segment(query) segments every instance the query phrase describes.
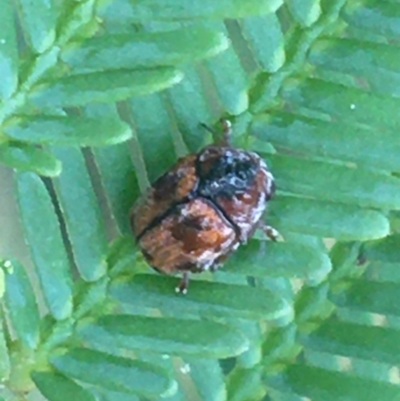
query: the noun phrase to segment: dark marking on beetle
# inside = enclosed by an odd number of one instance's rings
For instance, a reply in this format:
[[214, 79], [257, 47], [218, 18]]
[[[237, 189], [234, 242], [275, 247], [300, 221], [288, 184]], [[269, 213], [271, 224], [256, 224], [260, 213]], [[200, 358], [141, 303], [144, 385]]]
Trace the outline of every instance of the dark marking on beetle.
[[179, 183], [180, 177], [176, 174], [171, 174], [169, 171], [156, 180], [153, 186], [154, 190], [154, 198], [156, 201], [161, 200], [165, 198], [166, 194], [170, 194], [175, 193]]
[[225, 152], [213, 161], [211, 165], [207, 167], [205, 173], [202, 168], [202, 163], [200, 160], [201, 154], [197, 157], [196, 170], [200, 178], [198, 193], [201, 196], [212, 198], [223, 196], [222, 197], [230, 198], [239, 193], [244, 193], [254, 182], [259, 166], [251, 157], [247, 155], [239, 154], [233, 150], [232, 151], [227, 148]]

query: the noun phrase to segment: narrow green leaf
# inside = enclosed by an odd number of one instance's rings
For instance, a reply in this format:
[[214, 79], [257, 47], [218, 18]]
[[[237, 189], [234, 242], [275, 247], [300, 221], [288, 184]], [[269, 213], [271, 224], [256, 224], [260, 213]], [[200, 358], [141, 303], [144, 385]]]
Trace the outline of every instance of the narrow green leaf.
[[99, 307], [99, 305], [103, 305], [106, 301], [106, 297], [108, 286], [110, 281], [109, 277], [105, 275], [94, 283], [84, 283], [80, 282], [76, 289], [76, 295], [74, 298], [74, 318], [79, 319], [86, 315], [91, 313]]
[[361, 378], [355, 375], [339, 372], [332, 371], [300, 364], [294, 364], [287, 370], [287, 381], [298, 394], [315, 400], [336, 401], [339, 399], [347, 399], [355, 401], [376, 401], [377, 399], [388, 400], [399, 400], [399, 390], [397, 385], [376, 381]]
[[287, 316], [291, 316], [292, 312], [290, 305], [277, 294], [273, 294], [271, 291], [254, 288], [248, 286], [232, 285], [194, 280], [190, 284], [188, 296], [177, 295], [174, 290], [178, 283], [178, 279], [156, 275], [137, 275], [130, 283], [116, 282], [111, 286], [110, 291], [112, 296], [124, 304], [152, 308], [158, 308], [166, 314], [177, 314], [182, 317], [195, 315], [214, 316], [232, 316], [250, 319], [276, 320]]
[[62, 375], [50, 371], [48, 372], [32, 372], [32, 378], [41, 393], [50, 401], [63, 401], [67, 400], [86, 401], [96, 401], [95, 396], [74, 381]]
[[188, 0], [184, 0], [178, 3], [174, 0], [148, 0], [135, 2], [132, 11], [135, 19], [142, 22], [147, 19], [153, 19], [170, 20], [196, 18], [215, 18], [219, 19], [228, 18], [238, 18], [253, 15], [261, 15], [270, 13], [276, 11], [282, 4], [283, 0], [248, 0], [244, 2], [240, 0], [221, 0], [217, 2], [210, 0], [206, 0], [199, 3]]
[[323, 122], [319, 120], [302, 117], [298, 115], [286, 113], [275, 113], [271, 115], [260, 115], [252, 122], [251, 133], [261, 140], [270, 142], [279, 149], [298, 152], [313, 157], [318, 156], [333, 159], [338, 159], [380, 169], [392, 171], [400, 171], [400, 159], [398, 155], [400, 151], [400, 137], [395, 130], [378, 130], [357, 126], [353, 126], [336, 122]]
[[54, 184], [60, 206], [63, 212], [64, 219], [69, 239], [71, 243], [75, 261], [82, 278], [87, 281], [95, 281], [105, 274], [106, 270], [107, 236], [98, 200], [92, 186], [91, 180], [81, 151], [78, 148], [52, 147], [52, 152], [63, 162], [63, 172], [58, 178], [54, 180]]
[[231, 48], [226, 51], [214, 57], [206, 62], [213, 78], [220, 101], [227, 112], [234, 115], [240, 114], [246, 110], [249, 102], [248, 95], [249, 84], [248, 81], [247, 76], [240, 63], [240, 61], [235, 51]]
[[35, 52], [40, 53], [44, 52], [53, 42], [55, 38], [55, 27], [56, 23], [55, 8], [53, 1], [41, 0], [37, 0], [33, 2], [30, 0], [18, 0], [20, 8], [20, 13], [25, 36], [30, 45]]
[[[95, 400], [104, 401], [140, 401], [139, 397], [136, 396], [131, 393], [123, 392], [112, 391], [101, 388], [102, 389], [98, 389], [94, 390], [94, 393], [99, 397]], [[169, 397], [165, 399], [169, 400]]]
[[13, 2], [10, 0], [3, 0], [0, 9], [0, 20], [2, 24], [0, 39], [0, 70], [2, 73], [2, 78], [0, 81], [0, 99], [6, 99], [12, 95], [16, 88], [18, 83], [18, 69], [19, 59], [16, 35], [16, 26], [14, 16]]
[[[136, 358], [151, 365], [153, 365], [159, 368], [170, 377], [175, 378], [176, 372], [176, 366], [174, 363], [176, 359], [172, 358], [165, 354], [161, 355], [157, 353], [151, 353], [144, 351], [145, 352], [135, 351]], [[176, 391], [178, 387], [174, 382], [174, 391], [169, 394], [172, 395], [176, 394]]]
[[288, 388], [280, 391], [272, 387], [269, 387], [268, 392], [269, 398], [270, 396], [271, 401], [303, 401], [304, 398], [297, 394], [293, 392]]
[[[8, 349], [5, 336], [4, 330], [5, 324], [3, 321], [3, 315], [0, 310], [0, 356], [1, 354], [0, 363], [0, 382], [4, 383], [8, 380], [10, 373], [10, 361]], [[1, 278], [1, 274], [2, 270], [0, 268], [0, 280]], [[1, 394], [0, 399], [1, 401]]]
[[98, 345], [106, 348], [111, 345], [128, 350], [137, 350], [179, 355], [189, 355], [207, 358], [224, 358], [238, 355], [248, 349], [248, 341], [235, 328], [209, 321], [186, 320], [170, 318], [155, 318], [126, 315], [108, 315], [100, 318], [97, 322], [90, 324], [82, 324], [78, 329], [78, 334], [86, 343]]
[[333, 267], [333, 271], [330, 277], [332, 281], [335, 281], [353, 276], [357, 271], [362, 272], [363, 270], [359, 268], [363, 261], [363, 255], [361, 249], [361, 244], [358, 242], [343, 242], [337, 241], [330, 250], [330, 256], [332, 263]]
[[387, 315], [400, 315], [400, 305], [398, 301], [398, 296], [400, 289], [400, 283], [384, 282], [377, 282], [358, 279], [351, 281], [352, 285], [345, 293], [338, 294], [333, 297], [334, 302], [343, 307], [375, 313]]
[[386, 209], [400, 209], [400, 199], [399, 195], [400, 185], [400, 179], [392, 176], [361, 167], [357, 168], [320, 161], [314, 161], [298, 157], [277, 154], [267, 156], [268, 163], [276, 178], [276, 184], [279, 189], [286, 192], [324, 200], [342, 203], [357, 204], [363, 207]]
[[[97, 167], [97, 170], [100, 175], [102, 186], [105, 191], [106, 201], [110, 210], [120, 229], [123, 234], [131, 234], [128, 215], [133, 202], [138, 196], [140, 192], [137, 179], [138, 172], [132, 162], [132, 156], [135, 152], [136, 148], [134, 144], [136, 139], [134, 128], [131, 124], [128, 124], [133, 139], [128, 143], [118, 144], [114, 146], [105, 148], [95, 148], [91, 149], [95, 158], [91, 159]], [[119, 112], [115, 104], [92, 104], [84, 107], [84, 114], [90, 118], [100, 118], [105, 116], [111, 118], [120, 120]]]
[[275, 328], [269, 332], [262, 345], [262, 364], [268, 367], [274, 363], [284, 361], [288, 359], [291, 360], [300, 352], [300, 347], [297, 340], [298, 332], [298, 328], [296, 323], [292, 323], [292, 324], [282, 327]]
[[249, 369], [238, 367], [232, 372], [230, 373], [227, 385], [228, 399], [234, 401], [245, 401], [251, 399], [262, 399], [265, 392], [265, 388], [262, 379], [262, 368], [258, 365]]
[[[169, 397], [165, 398], [165, 401], [186, 401], [187, 399], [186, 394], [179, 388], [178, 387], [178, 391], [173, 395]], [[115, 400], [118, 401], [120, 400]], [[129, 401], [131, 400], [126, 400]]]
[[4, 299], [8, 315], [14, 331], [18, 339], [29, 348], [34, 349], [37, 347], [39, 340], [39, 332], [40, 318], [35, 294], [25, 269], [17, 260], [9, 261], [9, 266], [6, 271], [6, 286], [7, 290]]
[[400, 263], [395, 263], [377, 262], [373, 261], [370, 263], [368, 263], [366, 270], [365, 275], [368, 279], [380, 282], [391, 282], [400, 283]]
[[21, 171], [32, 171], [40, 175], [52, 177], [60, 174], [61, 170], [61, 163], [52, 154], [45, 150], [33, 145], [15, 142], [11, 142], [6, 144], [0, 145], [0, 162], [8, 166]]
[[190, 369], [189, 375], [193, 381], [200, 398], [203, 401], [225, 401], [227, 396], [224, 382], [225, 378], [219, 363], [218, 360], [199, 359], [187, 358], [185, 360]]
[[173, 106], [175, 114], [177, 118], [177, 123], [178, 127], [181, 132], [190, 151], [194, 152], [198, 151], [200, 147], [204, 145], [206, 134], [203, 127], [200, 126], [199, 122], [208, 123], [215, 121], [219, 118], [218, 111], [213, 109], [207, 99], [207, 94], [200, 77], [194, 68], [189, 67], [185, 71], [185, 79], [168, 90], [169, 98]]
[[335, 319], [327, 321], [316, 331], [303, 339], [307, 348], [314, 350], [351, 357], [371, 360], [398, 366], [400, 358], [400, 344], [398, 340], [400, 335], [400, 330], [386, 327], [369, 326], [345, 322], [341, 322]]
[[[276, 14], [272, 13], [264, 16], [258, 16], [246, 18], [241, 21], [241, 29], [244, 36], [248, 42], [251, 49], [255, 55], [262, 69], [269, 72], [275, 72], [282, 66], [285, 61], [284, 39], [282, 30], [279, 19], [277, 18]], [[265, 46], [266, 39], [268, 42], [268, 46]]]
[[120, 144], [106, 148], [97, 148], [93, 150], [95, 157], [95, 161], [100, 173], [101, 178], [111, 210], [120, 230], [124, 234], [130, 234], [131, 232], [128, 215], [134, 201], [140, 194], [136, 173], [133, 167], [130, 151], [127, 144]]
[[[263, 338], [263, 334], [265, 334], [261, 332], [261, 326], [260, 322], [247, 320], [229, 319], [229, 324], [235, 327], [244, 335], [248, 338], [250, 346], [247, 351], [238, 356], [236, 363], [243, 367], [252, 367], [260, 363], [262, 357], [261, 350], [261, 346]], [[257, 285], [263, 286], [264, 283], [260, 283], [261, 281], [260, 279], [257, 283]], [[277, 322], [277, 324], [281, 325], [281, 322]], [[267, 289], [269, 289], [273, 291], [272, 287]]]
[[114, 391], [128, 392], [148, 397], [152, 397], [159, 396], [164, 397], [173, 393], [176, 389], [176, 382], [166, 375], [166, 371], [158, 367], [145, 362], [110, 355], [93, 350], [81, 348], [69, 350], [65, 355], [51, 357], [51, 362], [57, 369], [66, 375], [86, 383], [90, 383], [103, 388]]
[[[0, 268], [0, 300], [1, 300], [5, 292], [5, 277], [4, 272], [2, 268]], [[3, 261], [1, 261], [1, 265], [2, 265], [3, 265]]]
[[320, 0], [290, 0], [286, 2], [287, 6], [291, 13], [294, 19], [303, 26], [307, 27], [311, 25], [319, 18], [321, 13], [321, 9]]
[[316, 248], [299, 243], [287, 242], [270, 242], [251, 240], [247, 245], [240, 247], [236, 253], [224, 264], [223, 271], [231, 273], [238, 273], [256, 277], [286, 277], [291, 278], [296, 277], [304, 279], [315, 284], [325, 279], [332, 267], [328, 255]]
[[333, 83], [315, 79], [307, 79], [300, 86], [298, 82], [290, 82], [281, 92], [284, 99], [289, 103], [294, 110], [297, 107], [312, 109], [325, 113], [345, 123], [358, 124], [364, 124], [372, 126], [379, 130], [386, 131], [392, 129], [398, 129], [400, 125], [400, 119], [397, 111], [400, 106], [400, 99], [380, 96], [379, 97], [370, 92]]
[[0, 389], [0, 401], [18, 401], [13, 393], [8, 388], [4, 387], [1, 391]]
[[163, 65], [174, 65], [187, 62], [191, 62], [212, 56], [228, 48], [229, 44], [228, 40], [224, 34], [215, 30], [212, 30], [200, 25], [190, 25], [184, 28], [163, 32], [146, 32], [112, 35], [108, 34], [100, 36], [96, 36], [86, 40], [83, 44], [79, 43], [71, 45], [61, 56], [64, 61], [78, 71], [85, 71], [92, 70], [103, 71], [109, 69], [152, 67]]
[[115, 240], [112, 244], [107, 258], [107, 262], [109, 267], [110, 276], [113, 278], [120, 275], [124, 273], [131, 274], [133, 267], [137, 263], [138, 255], [137, 248], [134, 239], [131, 233], [126, 236], [120, 237]]
[[57, 319], [66, 319], [72, 312], [72, 285], [69, 262], [62, 239], [59, 225], [50, 196], [40, 178], [32, 173], [21, 173], [16, 176], [17, 192], [21, 216], [24, 227], [26, 238], [31, 250], [31, 254], [39, 277], [46, 302], [51, 314]]
[[400, 97], [400, 92], [398, 89], [400, 81], [400, 72], [399, 49], [396, 47], [382, 44], [365, 42], [360, 47], [360, 42], [356, 40], [343, 38], [339, 40], [331, 39], [323, 39], [316, 42], [309, 54], [309, 58], [312, 64], [316, 65], [325, 69], [337, 71], [354, 75], [365, 80], [370, 86], [371, 90], [376, 93], [386, 94], [391, 96]]
[[143, 70], [112, 70], [74, 75], [59, 79], [53, 82], [49, 82], [36, 87], [36, 91], [32, 93], [31, 99], [40, 106], [51, 107], [79, 106], [94, 102], [104, 102], [109, 103], [117, 101], [121, 101], [133, 96], [139, 96], [162, 90], [179, 82], [183, 77], [182, 73], [178, 70], [168, 67]]
[[391, 263], [400, 263], [400, 234], [395, 234], [379, 240], [373, 241], [366, 243], [363, 249], [363, 255], [369, 260], [375, 261], [379, 261]]
[[391, 211], [389, 215], [390, 218], [391, 226], [393, 233], [400, 233], [400, 211]]
[[[308, 247], [311, 247], [325, 254], [327, 252], [327, 248], [322, 238], [321, 237], [303, 234], [293, 233], [289, 233], [284, 242], [294, 242], [300, 244], [302, 244]], [[259, 234], [258, 235], [256, 231], [255, 235], [256, 239]]]
[[297, 295], [295, 304], [296, 320], [297, 324], [303, 329], [309, 332], [309, 327], [314, 328], [312, 320], [316, 320], [319, 321], [330, 315], [333, 310], [333, 305], [328, 299], [329, 286], [325, 282], [316, 287], [304, 287]]
[[[59, 53], [60, 49], [58, 46], [52, 46], [49, 50], [45, 51], [42, 55], [35, 57], [29, 64], [29, 69], [25, 71], [28, 75], [25, 77], [23, 74], [23, 78], [26, 78], [23, 83], [18, 94], [16, 92], [14, 99], [17, 103], [11, 107], [17, 106], [17, 110], [19, 101], [26, 102], [28, 93], [24, 92], [25, 91], [30, 92], [31, 88], [50, 70], [57, 70], [57, 66]], [[64, 113], [63, 110], [52, 108], [48, 108], [52, 110], [45, 110], [44, 113], [49, 112], [54, 115]], [[36, 113], [32, 111], [32, 106], [30, 103], [27, 108], [31, 112]], [[20, 97], [22, 94], [23, 98]]]
[[150, 181], [152, 182], [160, 176], [176, 162], [175, 151], [172, 135], [172, 130], [170, 117], [167, 112], [162, 98], [157, 93], [153, 95], [132, 99], [129, 104], [137, 131], [137, 136]]
[[271, 201], [270, 206], [270, 212], [267, 222], [280, 231], [284, 237], [286, 231], [291, 231], [324, 237], [330, 237], [346, 241], [375, 239], [384, 237], [389, 234], [390, 227], [387, 218], [382, 214], [376, 211], [370, 210], [364, 210], [354, 206], [286, 196], [280, 196]]
[[[398, 387], [398, 384], [393, 381], [393, 371], [391, 367], [385, 363], [377, 360], [368, 360], [364, 359], [352, 358], [351, 369], [358, 377], [374, 381], [390, 383], [396, 384]], [[307, 354], [306, 359], [310, 358], [310, 363], [318, 366], [325, 367], [323, 365], [319, 365], [320, 361], [326, 361], [326, 354], [315, 351], [307, 350]], [[333, 357], [331, 362], [335, 363], [335, 358]], [[340, 358], [337, 359], [340, 361]]]
[[362, 0], [364, 1], [350, 2], [346, 2], [346, 6], [343, 8], [342, 17], [351, 25], [363, 29], [363, 31], [371, 31], [382, 35], [386, 37], [391, 37], [397, 39], [400, 35], [400, 7], [394, 2], [383, 2], [379, 0]]
[[89, 36], [91, 36], [98, 30], [99, 21], [97, 21], [96, 4], [95, 0], [88, 0], [84, 1], [79, 1], [68, 4], [62, 3], [57, 3], [58, 7], [64, 10], [64, 15], [61, 16], [62, 21], [57, 32], [58, 42], [64, 44], [69, 42], [73, 36], [73, 38], [80, 37], [85, 39]]
[[64, 145], [87, 146], [100, 146], [116, 144], [127, 140], [132, 136], [131, 131], [128, 126], [119, 119], [109, 118], [93, 118], [77, 116], [25, 116], [27, 117], [15, 119], [12, 125], [8, 125], [3, 131], [12, 139], [35, 143]]

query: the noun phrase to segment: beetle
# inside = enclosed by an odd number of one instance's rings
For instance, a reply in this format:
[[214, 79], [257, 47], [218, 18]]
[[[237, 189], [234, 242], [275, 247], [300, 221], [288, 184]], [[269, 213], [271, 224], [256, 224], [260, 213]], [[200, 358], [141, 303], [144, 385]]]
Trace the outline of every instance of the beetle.
[[[233, 147], [230, 142], [231, 134], [231, 122], [222, 119], [223, 139], [213, 144], [206, 146], [197, 153], [185, 156], [154, 182], [151, 186], [135, 203], [130, 212], [130, 221], [135, 238], [147, 262], [158, 272], [166, 274], [183, 273], [182, 279], [175, 291], [182, 293], [187, 293], [189, 274], [210, 270], [214, 271], [242, 244], [246, 243], [257, 228], [261, 228], [271, 239], [276, 240], [279, 234], [276, 230], [263, 224], [261, 219], [268, 203], [275, 191], [274, 178], [263, 159], [257, 153]], [[202, 125], [213, 133], [212, 128]]]

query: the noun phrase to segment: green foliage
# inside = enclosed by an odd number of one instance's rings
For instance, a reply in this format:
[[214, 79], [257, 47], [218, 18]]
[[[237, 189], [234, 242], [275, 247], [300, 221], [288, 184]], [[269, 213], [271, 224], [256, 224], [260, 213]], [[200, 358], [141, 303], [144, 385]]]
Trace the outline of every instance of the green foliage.
[[[0, 0], [0, 72], [0, 163], [14, 169], [16, 202], [33, 266], [25, 267], [12, 255], [0, 255], [0, 401], [23, 400], [38, 391], [49, 401], [140, 401], [164, 399], [170, 401], [339, 400], [400, 400], [399, 374], [400, 211], [400, 92], [400, 2], [376, 0], [165, 0], [52, 0]], [[174, 294], [177, 278], [158, 275], [147, 267], [131, 239], [128, 212], [137, 196], [178, 158], [212, 140], [198, 122], [214, 125], [223, 116], [233, 120], [235, 144], [261, 153], [276, 178], [278, 190], [265, 217], [283, 235], [285, 242], [269, 243], [259, 232], [216, 273], [194, 276], [187, 297]]]

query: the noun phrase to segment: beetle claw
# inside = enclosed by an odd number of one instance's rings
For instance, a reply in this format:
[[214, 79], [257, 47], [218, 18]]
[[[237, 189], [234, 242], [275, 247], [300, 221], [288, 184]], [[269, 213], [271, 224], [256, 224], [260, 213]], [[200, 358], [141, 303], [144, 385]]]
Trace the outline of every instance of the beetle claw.
[[274, 228], [270, 226], [263, 223], [260, 223], [258, 227], [259, 228], [261, 229], [266, 236], [270, 239], [275, 242], [280, 241], [278, 242], [284, 241], [284, 240], [281, 234]]
[[189, 272], [184, 272], [181, 280], [179, 284], [175, 289], [176, 293], [179, 293], [185, 295], [187, 294], [189, 282]]

